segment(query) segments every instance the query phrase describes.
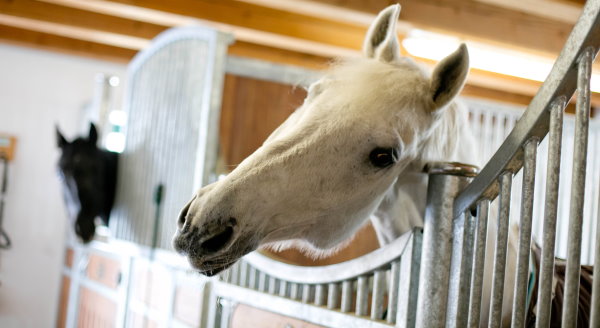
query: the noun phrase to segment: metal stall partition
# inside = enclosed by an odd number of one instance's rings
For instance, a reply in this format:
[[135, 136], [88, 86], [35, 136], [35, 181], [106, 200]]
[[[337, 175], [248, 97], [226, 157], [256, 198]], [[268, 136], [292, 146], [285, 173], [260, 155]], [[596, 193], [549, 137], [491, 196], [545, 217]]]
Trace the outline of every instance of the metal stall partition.
[[219, 116], [227, 47], [232, 41], [232, 36], [212, 29], [200, 27], [188, 27], [168, 30], [157, 37], [150, 46], [137, 55], [129, 66], [124, 108], [128, 116], [128, 122], [125, 128], [126, 144], [120, 158], [117, 194], [110, 227], [116, 238], [148, 246], [156, 246], [168, 249], [175, 229], [174, 221], [183, 205], [187, 202], [192, 194], [202, 186], [216, 179], [214, 175], [216, 163]]
[[[524, 288], [529, 278], [531, 232], [538, 144], [548, 133], [547, 172], [544, 199], [543, 230], [536, 310], [536, 327], [550, 327], [551, 315], [558, 194], [563, 190], [559, 188], [560, 175], [571, 175], [569, 219], [565, 285], [561, 323], [562, 327], [576, 327], [578, 318], [579, 282], [583, 215], [584, 211], [588, 130], [589, 126], [591, 65], [600, 45], [600, 1], [588, 1], [564, 48], [543, 85], [509, 135], [478, 176], [457, 195], [434, 193], [430, 197], [432, 210], [426, 216], [426, 234], [429, 221], [442, 222], [471, 219], [471, 233], [454, 230], [450, 224], [445, 225], [444, 234], [453, 233], [453, 239], [462, 236], [469, 239], [456, 250], [450, 247], [441, 247], [424, 236], [421, 278], [436, 275], [436, 265], [425, 265], [450, 258], [453, 263], [461, 258], [471, 258], [471, 265], [460, 266], [470, 271], [454, 270], [445, 273], [441, 280], [448, 284], [448, 290], [458, 290], [461, 296], [451, 295], [440, 301], [426, 288], [419, 288], [419, 304], [442, 303], [435, 310], [418, 306], [417, 311], [417, 327], [479, 327], [481, 294], [484, 261], [493, 260], [494, 266], [489, 321], [481, 324], [490, 327], [504, 327], [502, 322], [507, 244], [513, 176], [523, 168], [516, 284], [510, 287], [514, 290], [511, 327], [525, 327], [527, 314], [526, 301], [528, 288]], [[561, 150], [563, 130], [563, 110], [577, 89], [577, 104], [573, 142], [573, 161], [568, 170], [561, 169]], [[495, 255], [493, 259], [486, 259], [483, 254], [484, 242], [489, 202], [499, 197], [499, 206], [496, 229]], [[591, 328], [600, 325], [600, 279], [595, 279], [591, 307]], [[447, 207], [436, 208], [435, 201], [446, 196], [455, 200], [449, 212]], [[596, 241], [595, 277], [600, 274], [600, 261], [598, 251], [600, 240], [598, 233]], [[431, 286], [444, 289], [445, 285]]]
[[422, 229], [415, 228], [384, 247], [363, 256], [341, 263], [315, 267], [298, 266], [284, 263], [257, 252], [251, 253], [210, 283], [210, 297], [207, 322], [205, 327], [256, 327], [261, 317], [245, 315], [250, 307], [263, 315], [267, 313], [282, 315], [277, 318], [286, 322], [289, 326], [328, 327], [384, 328], [389, 327], [414, 327], [422, 237]]

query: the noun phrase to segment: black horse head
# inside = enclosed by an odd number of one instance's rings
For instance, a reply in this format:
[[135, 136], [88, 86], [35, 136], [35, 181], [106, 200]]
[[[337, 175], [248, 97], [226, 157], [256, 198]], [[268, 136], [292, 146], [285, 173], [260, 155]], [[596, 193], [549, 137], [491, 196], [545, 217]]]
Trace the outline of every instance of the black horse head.
[[95, 218], [100, 217], [107, 225], [114, 200], [117, 174], [117, 164], [118, 154], [101, 149], [96, 146], [98, 135], [94, 125], [91, 123], [88, 138], [80, 137], [69, 143], [56, 127], [58, 145], [62, 152], [59, 162], [59, 169], [63, 179], [63, 188], [65, 199], [71, 218], [74, 222], [75, 233], [86, 243], [93, 239], [95, 232]]

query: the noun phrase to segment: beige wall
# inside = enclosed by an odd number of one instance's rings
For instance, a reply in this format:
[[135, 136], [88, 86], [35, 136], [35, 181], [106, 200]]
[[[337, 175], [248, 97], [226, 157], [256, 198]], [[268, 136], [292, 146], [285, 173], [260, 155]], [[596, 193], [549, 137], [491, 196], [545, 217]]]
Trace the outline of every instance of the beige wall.
[[15, 159], [10, 163], [9, 182], [4, 214], [5, 228], [12, 238], [13, 246], [11, 250], [0, 250], [0, 327], [39, 328], [55, 326], [57, 305], [60, 286], [60, 275], [65, 239], [71, 228], [66, 219], [56, 167], [56, 161], [59, 154], [55, 145], [54, 123], [58, 123], [69, 140], [78, 133], [81, 126], [82, 109], [92, 98], [94, 91], [94, 76], [100, 72], [124, 76], [125, 66], [110, 63], [4, 45], [0, 45], [0, 133], [7, 133], [16, 136], [18, 140]]

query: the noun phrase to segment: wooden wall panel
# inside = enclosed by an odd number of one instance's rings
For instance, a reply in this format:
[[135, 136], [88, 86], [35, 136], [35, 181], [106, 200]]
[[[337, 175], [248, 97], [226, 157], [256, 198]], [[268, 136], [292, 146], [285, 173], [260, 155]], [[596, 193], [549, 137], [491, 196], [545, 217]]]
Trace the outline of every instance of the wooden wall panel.
[[116, 323], [117, 305], [115, 302], [83, 286], [80, 289], [78, 319], [78, 327], [95, 328], [107, 328], [114, 327]]
[[93, 254], [89, 256], [89, 260], [86, 271], [86, 275], [90, 280], [95, 281], [111, 289], [116, 289], [120, 281], [121, 267], [119, 261], [99, 255]]
[[[232, 75], [226, 75], [220, 125], [220, 146], [221, 156], [228, 170], [231, 170], [245, 158], [254, 152], [270, 134], [277, 127], [297, 108], [301, 105], [306, 94], [304, 88]], [[355, 237], [349, 245], [333, 256], [316, 260], [307, 257], [297, 250], [292, 249], [273, 254], [284, 261], [304, 265], [321, 265], [341, 262], [367, 253], [377, 248], [378, 244], [372, 225], [367, 224]]]
[[57, 319], [56, 327], [61, 328], [66, 327], [66, 321], [67, 317], [70, 288], [71, 279], [67, 276], [63, 275], [61, 281], [61, 288], [59, 300], [59, 309]]

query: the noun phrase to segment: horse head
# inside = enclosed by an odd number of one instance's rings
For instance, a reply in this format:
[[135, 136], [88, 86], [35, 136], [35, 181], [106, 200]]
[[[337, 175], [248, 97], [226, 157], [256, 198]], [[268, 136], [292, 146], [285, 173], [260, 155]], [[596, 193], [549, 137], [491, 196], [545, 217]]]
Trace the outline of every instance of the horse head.
[[385, 194], [403, 173], [416, 163], [421, 163], [432, 152], [447, 151], [452, 136], [439, 137], [438, 131], [447, 131], [449, 106], [462, 88], [468, 71], [468, 53], [464, 45], [439, 63], [430, 74], [410, 59], [400, 56], [396, 27], [400, 9], [398, 4], [382, 10], [369, 29], [363, 47], [364, 58], [342, 61], [327, 71], [321, 79], [310, 86], [305, 102], [252, 154], [223, 179], [199, 190], [181, 212], [173, 244], [177, 251], [188, 256], [190, 263], [202, 273], [212, 275], [228, 267], [244, 255], [264, 245], [282, 248], [296, 243], [318, 255], [329, 252], [347, 240], [363, 225], [381, 202]]
[[93, 239], [95, 232], [95, 218], [100, 216], [107, 224], [114, 197], [114, 188], [116, 181], [116, 154], [97, 148], [98, 133], [95, 126], [91, 123], [88, 137], [79, 137], [70, 142], [65, 139], [57, 127], [57, 141], [61, 154], [58, 165], [60, 174], [62, 178], [64, 196], [71, 219], [74, 223], [74, 229], [77, 235], [86, 243]]

